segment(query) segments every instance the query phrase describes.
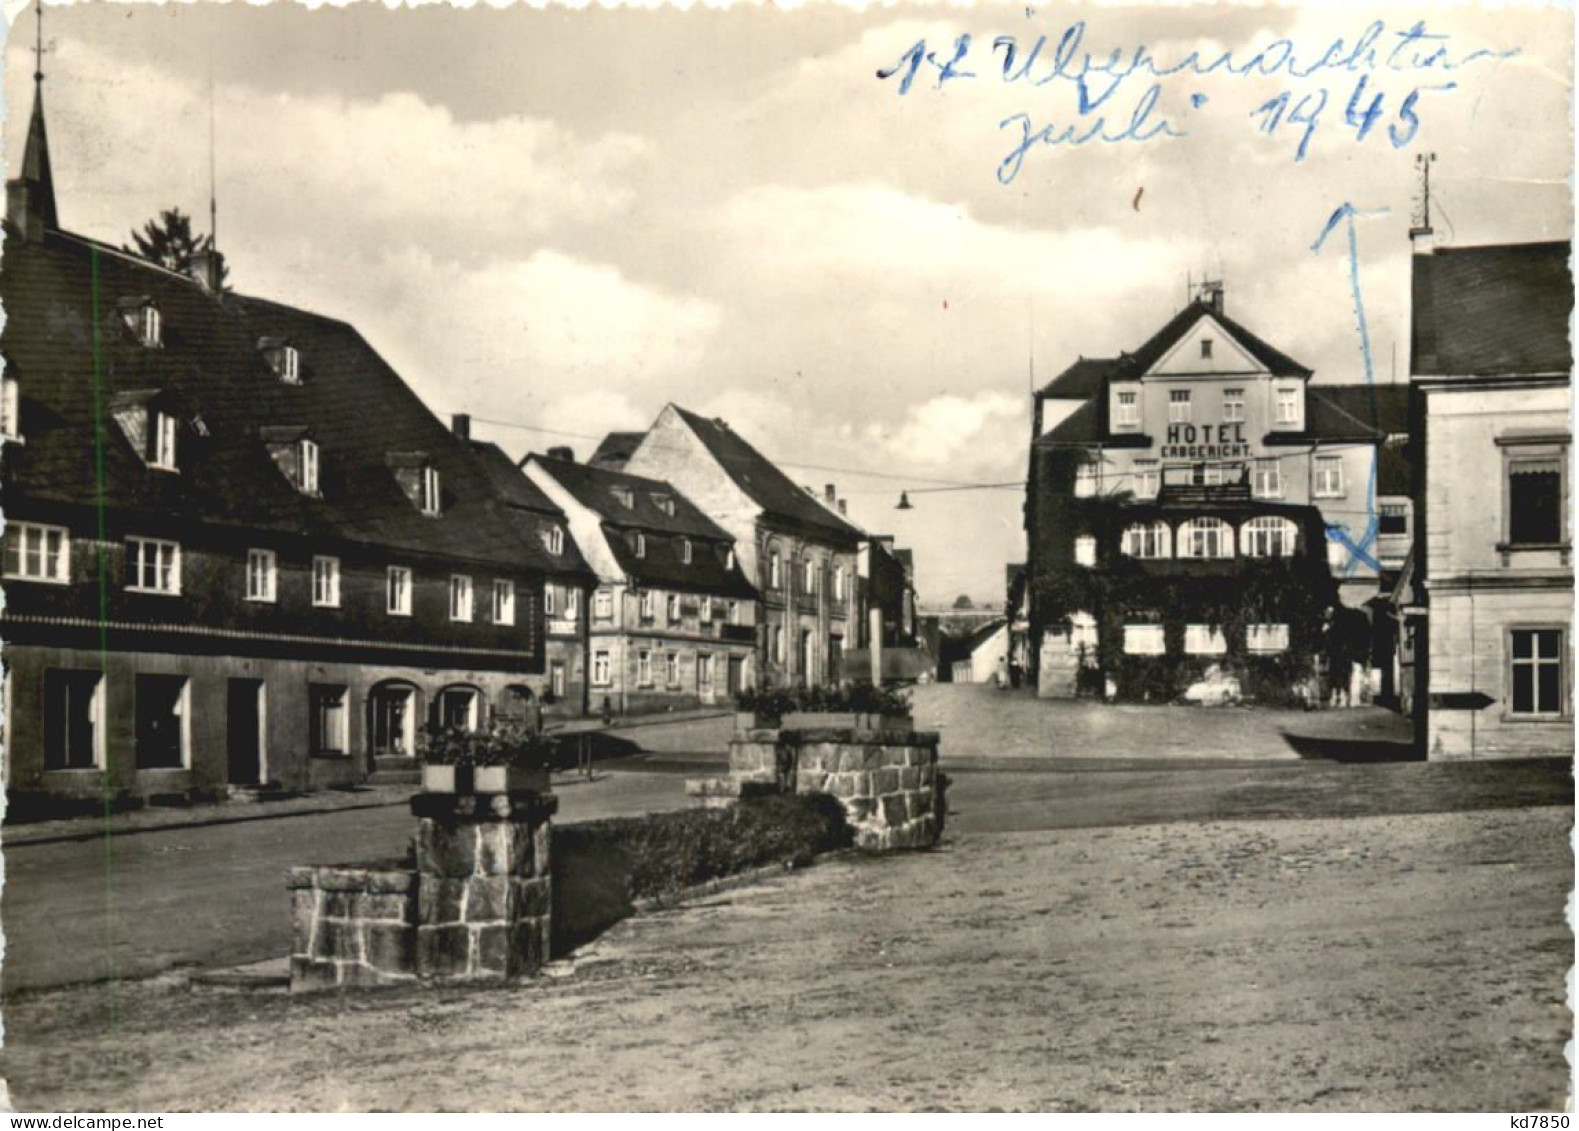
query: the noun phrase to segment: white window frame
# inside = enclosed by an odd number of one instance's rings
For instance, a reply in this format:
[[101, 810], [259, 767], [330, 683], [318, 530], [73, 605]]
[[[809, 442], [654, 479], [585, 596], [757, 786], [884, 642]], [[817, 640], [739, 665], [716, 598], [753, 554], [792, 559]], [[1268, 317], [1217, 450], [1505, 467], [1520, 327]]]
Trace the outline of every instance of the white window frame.
[[[1509, 626], [1506, 639], [1507, 675], [1507, 689], [1506, 708], [1508, 718], [1519, 720], [1548, 720], [1565, 718], [1569, 711], [1568, 702], [1570, 692], [1567, 679], [1568, 663], [1568, 627], [1561, 625], [1517, 624]], [[1558, 702], [1552, 710], [1541, 710], [1539, 691], [1539, 670], [1546, 665], [1556, 665], [1558, 670]], [[1514, 676], [1519, 667], [1529, 667], [1532, 671], [1532, 705], [1537, 709], [1526, 711], [1515, 710], [1514, 696]], [[1558, 637], [1557, 654], [1553, 657], [1540, 656], [1537, 645], [1538, 633], [1553, 632]], [[1531, 655], [1527, 657], [1517, 657], [1515, 651], [1516, 637], [1529, 634]]]
[[611, 653], [607, 650], [598, 650], [593, 652], [592, 665], [592, 684], [596, 687], [611, 687]]
[[714, 681], [713, 666], [713, 657], [711, 653], [702, 652], [697, 654], [697, 685], [699, 690], [710, 690], [713, 686]]
[[548, 548], [550, 553], [557, 556], [563, 554], [564, 548], [564, 529], [558, 526], [551, 526], [548, 533]]
[[803, 593], [808, 596], [815, 595], [817, 590], [816, 583], [816, 577], [818, 566], [815, 558], [807, 557], [803, 563]]
[[1135, 497], [1147, 499], [1156, 498], [1160, 493], [1162, 474], [1160, 464], [1156, 461], [1137, 461], [1134, 467], [1134, 474], [1136, 485]]
[[[1218, 518], [1206, 516], [1187, 520], [1179, 525], [1176, 541], [1176, 556], [1181, 559], [1212, 560], [1232, 559], [1234, 555], [1235, 533], [1233, 526]], [[1209, 532], [1215, 532], [1217, 539], [1215, 554], [1206, 552]], [[1197, 533], [1201, 535], [1199, 548], [1196, 537]]]
[[1123, 553], [1127, 556], [1143, 560], [1163, 560], [1172, 557], [1172, 531], [1167, 522], [1159, 519], [1133, 523], [1125, 528], [1122, 538]]
[[1277, 457], [1266, 458], [1262, 457], [1255, 459], [1252, 465], [1252, 496], [1258, 498], [1281, 498], [1283, 494], [1281, 470], [1281, 459]]
[[158, 309], [152, 302], [139, 307], [137, 328], [138, 338], [142, 345], [149, 348], [159, 348], [162, 344], [162, 319]]
[[637, 687], [653, 687], [652, 654], [649, 649], [638, 649], [637, 654]]
[[693, 560], [693, 545], [689, 538], [684, 538], [681, 542], [681, 551], [682, 563], [688, 565], [692, 564]]
[[1083, 462], [1077, 466], [1074, 484], [1074, 495], [1078, 498], [1094, 497], [1098, 492], [1102, 480], [1100, 463], [1093, 462]]
[[1224, 655], [1227, 651], [1227, 641], [1221, 627], [1207, 624], [1185, 624], [1184, 653], [1190, 655]]
[[[54, 525], [13, 521], [6, 523], [4, 534], [4, 575], [5, 579], [63, 585], [70, 583], [70, 536], [68, 528]], [[12, 546], [16, 547], [16, 565], [12, 568]], [[30, 568], [29, 557], [37, 563], [37, 571]], [[52, 553], [50, 544], [53, 539], [56, 543]]]
[[666, 597], [666, 618], [669, 624], [677, 624], [681, 619], [680, 596], [675, 593], [668, 593]]
[[1245, 626], [1247, 652], [1251, 654], [1264, 655], [1286, 652], [1289, 647], [1289, 625], [1281, 623], [1252, 623]]
[[462, 574], [452, 574], [450, 578], [449, 593], [449, 619], [453, 622], [467, 623], [474, 619], [475, 609], [473, 586], [471, 576]]
[[424, 466], [421, 470], [421, 488], [420, 509], [423, 514], [430, 516], [438, 516], [441, 510], [442, 498], [442, 484], [439, 470], [431, 466]]
[[679, 656], [677, 652], [671, 651], [666, 653], [665, 660], [665, 686], [672, 688], [680, 687], [680, 671]]
[[279, 375], [282, 381], [291, 384], [300, 384], [300, 353], [296, 347], [289, 345], [284, 345], [280, 352], [280, 371]]
[[410, 568], [398, 566], [388, 566], [386, 574], [386, 614], [394, 616], [412, 616], [413, 573]]
[[[104, 672], [90, 669], [46, 669], [43, 680], [41, 705], [47, 714], [49, 709], [50, 671], [58, 671], [64, 676], [76, 675], [93, 675], [92, 690], [88, 697], [87, 716], [92, 729], [91, 750], [91, 763], [86, 766], [53, 766], [48, 763], [49, 735], [42, 727], [39, 735], [42, 740], [41, 759], [45, 772], [52, 774], [96, 771], [104, 769], [107, 730], [105, 712], [107, 676]], [[10, 669], [6, 673], [6, 693], [7, 733], [12, 733], [9, 725], [10, 705]], [[62, 737], [62, 747], [69, 746], [69, 735]], [[67, 682], [68, 703], [72, 684]]]
[[1096, 563], [1097, 544], [1094, 536], [1088, 534], [1077, 536], [1074, 541], [1074, 549], [1073, 556], [1076, 564], [1088, 568], [1095, 567]]
[[1114, 430], [1130, 430], [1140, 428], [1140, 414], [1139, 391], [1126, 389], [1115, 392], [1114, 416]]
[[565, 589], [564, 615], [565, 619], [575, 620], [579, 614], [579, 603], [580, 591], [572, 586]]
[[551, 584], [544, 584], [544, 612], [546, 617], [554, 617], [557, 613], [557, 591], [555, 586]]
[[1191, 423], [1193, 410], [1192, 405], [1192, 390], [1170, 390], [1169, 396], [1168, 420], [1169, 424]]
[[599, 589], [594, 593], [593, 619], [605, 620], [613, 618], [613, 595], [608, 589]]
[[782, 559], [778, 550], [772, 550], [769, 556], [769, 588], [778, 589], [782, 588]]
[[151, 451], [148, 463], [149, 467], [154, 469], [173, 472], [178, 471], [177, 452], [178, 420], [171, 414], [155, 410], [151, 415]]
[[298, 449], [301, 489], [304, 494], [317, 495], [320, 490], [320, 448], [313, 440], [304, 438], [299, 442]]
[[651, 590], [643, 589], [638, 592], [638, 615], [643, 620], [651, 620], [655, 618], [653, 594]]
[[1300, 391], [1298, 386], [1279, 386], [1274, 389], [1274, 425], [1278, 427], [1299, 427], [1301, 423]]
[[340, 606], [340, 558], [333, 556], [315, 555], [312, 560], [312, 606], [317, 607], [333, 608]]
[[1099, 640], [1098, 626], [1094, 616], [1086, 612], [1078, 611], [1070, 615], [1069, 636], [1071, 649], [1078, 655], [1082, 654], [1094, 660]]
[[[492, 584], [491, 605], [492, 623], [497, 625], [512, 626], [516, 624], [515, 583], [511, 579], [494, 579]], [[545, 593], [551, 590], [552, 586], [545, 585]]]
[[1342, 456], [1318, 456], [1313, 457], [1313, 497], [1318, 498], [1345, 498], [1344, 463]]
[[[351, 710], [351, 693], [348, 685], [316, 683], [309, 683], [309, 753], [311, 757], [330, 758], [350, 758], [349, 725]], [[328, 736], [318, 724], [319, 698], [325, 692], [330, 693], [338, 692], [339, 700], [334, 728], [337, 733]]]
[[278, 572], [277, 553], [271, 549], [253, 548], [248, 550], [246, 566], [246, 601], [257, 603], [273, 603], [277, 601]]
[[22, 438], [20, 431], [20, 386], [18, 380], [9, 376], [0, 381], [0, 436], [10, 442], [20, 442]]
[[846, 574], [845, 567], [841, 564], [834, 567], [833, 574], [833, 587], [835, 600], [843, 601], [846, 597]]
[[1246, 421], [1245, 389], [1241, 387], [1223, 388], [1222, 419], [1224, 423], [1241, 423]]
[[1166, 655], [1166, 642], [1164, 626], [1160, 624], [1135, 623], [1124, 625], [1123, 652], [1128, 655]]
[[1250, 519], [1242, 524], [1239, 534], [1241, 555], [1248, 558], [1293, 558], [1297, 547], [1298, 527], [1292, 520], [1276, 515], [1261, 515]]
[[646, 541], [644, 533], [636, 532], [634, 542], [634, 555], [639, 559], [644, 559], [646, 556]]
[[737, 626], [740, 622], [739, 618], [740, 614], [740, 602], [737, 600], [730, 600], [726, 607], [726, 623]]
[[[128, 564], [137, 580], [136, 584], [128, 584], [124, 587], [130, 592], [163, 595], [181, 595], [181, 549], [180, 544], [169, 540], [130, 534], [126, 539], [125, 549]], [[144, 585], [143, 580], [151, 568], [154, 585]], [[153, 549], [153, 560], [148, 562], [146, 554]]]
[[710, 595], [704, 594], [699, 599], [699, 617], [704, 626], [712, 620], [712, 599]]

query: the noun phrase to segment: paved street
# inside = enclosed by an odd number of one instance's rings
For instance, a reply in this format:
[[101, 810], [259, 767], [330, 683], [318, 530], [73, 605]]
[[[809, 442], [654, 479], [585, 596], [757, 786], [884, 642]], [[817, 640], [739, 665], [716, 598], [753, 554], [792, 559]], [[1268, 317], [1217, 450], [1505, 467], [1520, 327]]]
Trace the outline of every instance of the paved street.
[[[976, 687], [917, 688], [917, 715], [945, 725], [944, 761], [953, 777], [951, 832], [988, 833], [1216, 819], [1378, 814], [1572, 803], [1572, 783], [1565, 762], [1437, 765], [1300, 759], [1281, 735], [1296, 727], [1313, 743], [1347, 730], [1361, 734], [1360, 748], [1397, 732], [1390, 716], [1365, 712], [1235, 712], [1155, 708], [1118, 709], [1042, 702]], [[6, 941], [4, 984], [10, 990], [152, 974], [178, 966], [233, 965], [282, 955], [290, 945], [283, 872], [294, 864], [347, 862], [400, 855], [411, 833], [411, 818], [403, 805], [70, 842], [8, 846], [3, 907]], [[731, 722], [713, 719], [634, 729], [653, 756], [609, 764], [592, 784], [561, 779], [561, 821], [681, 807], [686, 773], [717, 772]], [[1067, 755], [1033, 752], [1073, 733], [1085, 743]], [[1259, 745], [1269, 756], [1255, 761], [1247, 754]], [[1099, 745], [1088, 738], [1097, 729], [1108, 732]], [[1211, 750], [1230, 751], [1229, 757], [1202, 757]]]

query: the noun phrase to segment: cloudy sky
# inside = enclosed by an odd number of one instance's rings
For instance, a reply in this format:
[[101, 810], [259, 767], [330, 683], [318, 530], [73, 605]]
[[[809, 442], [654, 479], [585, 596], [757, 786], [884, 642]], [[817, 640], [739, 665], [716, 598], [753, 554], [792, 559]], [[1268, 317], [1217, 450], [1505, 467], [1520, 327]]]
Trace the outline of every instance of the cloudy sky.
[[[799, 10], [642, 11], [261, 6], [100, 4], [46, 7], [46, 100], [63, 224], [112, 242], [165, 206], [206, 217], [212, 83], [222, 246], [236, 288], [350, 319], [436, 410], [535, 427], [478, 426], [514, 454], [566, 442], [585, 455], [606, 430], [645, 428], [668, 400], [728, 420], [805, 484], [836, 483], [858, 521], [915, 547], [923, 599], [1001, 599], [1004, 563], [1024, 555], [1016, 490], [913, 494], [914, 511], [896, 512], [897, 489], [1022, 479], [1029, 431], [1029, 389], [1076, 359], [1135, 347], [1185, 302], [1187, 275], [1224, 277], [1229, 312], [1334, 383], [1363, 379], [1344, 242], [1309, 251], [1329, 214], [1345, 201], [1377, 213], [1356, 225], [1362, 287], [1380, 381], [1407, 373], [1407, 230], [1416, 189], [1415, 153], [1435, 152], [1436, 229], [1458, 244], [1566, 238], [1570, 231], [1572, 16], [1557, 10], [1355, 8], [1319, 16], [1296, 8], [904, 6], [862, 13], [813, 3]], [[1065, 28], [1085, 20], [1083, 50], [1248, 56], [1282, 36], [1308, 60], [1382, 19], [1377, 68], [1247, 78], [1183, 75], [1161, 82], [1152, 116], [1185, 136], [1038, 148], [1007, 186], [995, 174], [1023, 131], [1005, 118], [1084, 131], [1102, 113], [1119, 135], [1151, 83], [1135, 74], [1083, 120], [1074, 82], [1004, 83], [992, 39], [1051, 40], [1035, 73], [1045, 73]], [[17, 169], [30, 90], [33, 15], [13, 5], [6, 62], [7, 170]], [[937, 67], [923, 65], [908, 95], [877, 75], [922, 40], [946, 63], [960, 33], [974, 37], [959, 78], [939, 86]], [[1408, 65], [1440, 47], [1457, 60], [1480, 48], [1497, 53], [1450, 72]], [[1391, 56], [1400, 32], [1422, 19], [1444, 39]], [[1275, 126], [1257, 108], [1285, 93], [1289, 99]], [[1313, 116], [1305, 158], [1294, 158]]]

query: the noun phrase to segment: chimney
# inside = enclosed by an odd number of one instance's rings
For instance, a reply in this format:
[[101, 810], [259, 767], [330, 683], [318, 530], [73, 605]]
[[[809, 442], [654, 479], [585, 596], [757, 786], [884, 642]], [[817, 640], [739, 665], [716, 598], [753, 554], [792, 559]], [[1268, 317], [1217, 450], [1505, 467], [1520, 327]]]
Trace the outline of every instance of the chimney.
[[847, 516], [847, 500], [842, 498], [837, 500], [837, 507], [838, 513], [842, 516]]
[[1409, 236], [1412, 255], [1428, 255], [1434, 252], [1434, 230], [1428, 225], [1428, 224], [1410, 227]]
[[575, 459], [573, 449], [568, 446], [554, 446], [547, 449], [546, 454], [547, 458], [569, 463], [574, 463]]
[[836, 492], [836, 488], [834, 484], [826, 484], [824, 490], [825, 492], [824, 497], [827, 504], [831, 506], [835, 505], [837, 501]]
[[454, 413], [451, 418], [451, 427], [454, 435], [464, 441], [469, 441], [471, 437], [471, 417], [464, 413]]
[[1221, 281], [1203, 283], [1203, 297], [1206, 304], [1214, 313], [1220, 315], [1224, 313], [1224, 286]]
[[211, 248], [198, 250], [192, 254], [188, 264], [188, 274], [198, 282], [208, 293], [216, 295], [222, 293], [222, 284], [224, 259], [223, 254]]

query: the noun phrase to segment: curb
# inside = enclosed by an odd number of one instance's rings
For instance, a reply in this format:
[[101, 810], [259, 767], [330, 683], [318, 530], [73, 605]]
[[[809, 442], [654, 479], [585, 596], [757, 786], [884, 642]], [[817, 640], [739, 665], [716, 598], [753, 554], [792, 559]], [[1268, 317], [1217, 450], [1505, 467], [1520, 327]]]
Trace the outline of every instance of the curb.
[[46, 844], [76, 842], [173, 830], [199, 828], [264, 820], [275, 820], [408, 805], [409, 797], [396, 800], [374, 801], [358, 804], [280, 812], [263, 811], [220, 815], [187, 821], [174, 821], [137, 826], [119, 830], [102, 828], [89, 832], [75, 832], [30, 836], [23, 832], [7, 833], [0, 830], [0, 851]]

